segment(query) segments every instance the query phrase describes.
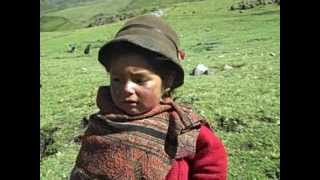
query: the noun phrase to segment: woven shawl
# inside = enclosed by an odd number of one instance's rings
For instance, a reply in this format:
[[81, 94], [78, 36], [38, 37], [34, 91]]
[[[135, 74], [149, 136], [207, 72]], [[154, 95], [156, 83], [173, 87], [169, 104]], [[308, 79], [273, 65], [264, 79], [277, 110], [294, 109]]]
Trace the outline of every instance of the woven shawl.
[[199, 132], [199, 128], [202, 123], [206, 123], [204, 119], [192, 112], [192, 109], [177, 105], [169, 98], [161, 102], [159, 106], [144, 114], [136, 116], [128, 116], [116, 107], [112, 102], [109, 87], [104, 86], [99, 88], [97, 100], [97, 104], [101, 111], [90, 116], [89, 124], [85, 133], [81, 138], [82, 145], [74, 168], [71, 174], [71, 180], [90, 179], [95, 179], [104, 180], [115, 179], [119, 180], [124, 179], [128, 180], [143, 179], [153, 180], [156, 179], [164, 179], [169, 171], [174, 160], [183, 158], [192, 159], [196, 150], [196, 142]]

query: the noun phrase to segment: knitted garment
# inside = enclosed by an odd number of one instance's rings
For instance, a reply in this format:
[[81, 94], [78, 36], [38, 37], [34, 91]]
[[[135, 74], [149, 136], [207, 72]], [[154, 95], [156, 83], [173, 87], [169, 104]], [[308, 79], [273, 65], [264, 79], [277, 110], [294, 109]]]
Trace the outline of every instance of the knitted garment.
[[109, 87], [101, 87], [98, 92], [97, 104], [100, 109], [99, 113], [91, 115], [88, 127], [85, 133], [81, 138], [82, 144], [75, 166], [71, 174], [71, 180], [96, 179], [102, 180], [113, 179], [129, 179], [127, 180], [144, 179], [150, 180], [159, 179], [165, 179], [172, 174], [172, 166], [182, 160], [187, 161], [195, 158], [197, 142], [200, 126], [206, 123], [203, 118], [193, 113], [191, 109], [177, 105], [169, 99], [164, 100], [161, 104], [145, 114], [134, 116], [127, 115], [117, 108], [112, 102]]

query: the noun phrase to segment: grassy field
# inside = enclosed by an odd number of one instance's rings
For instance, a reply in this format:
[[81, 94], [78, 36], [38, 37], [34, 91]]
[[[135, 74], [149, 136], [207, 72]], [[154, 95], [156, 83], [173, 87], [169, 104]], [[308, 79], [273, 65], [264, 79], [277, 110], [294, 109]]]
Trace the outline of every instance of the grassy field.
[[[186, 51], [187, 57], [183, 64], [185, 71], [185, 84], [175, 92], [175, 96], [179, 102], [192, 103], [197, 111], [208, 118], [212, 126], [225, 144], [229, 155], [229, 179], [279, 179], [280, 139], [280, 106], [280, 46], [279, 19], [280, 5], [266, 5], [243, 11], [230, 11], [229, 7], [237, 0], [208, 0], [197, 2], [187, 2], [173, 5], [166, 9], [165, 19], [176, 29], [180, 37], [182, 48]], [[42, 85], [41, 92], [41, 128], [46, 129], [58, 128], [54, 134], [55, 143], [48, 148], [54, 153], [41, 161], [41, 179], [48, 180], [66, 179], [71, 170], [80, 146], [72, 141], [75, 137], [83, 132], [80, 123], [82, 118], [97, 111], [95, 103], [95, 97], [98, 86], [109, 84], [108, 76], [97, 60], [97, 52], [103, 41], [110, 40], [124, 22], [118, 22], [113, 24], [91, 28], [57, 32], [42, 32], [40, 53], [41, 59], [41, 71], [40, 80]], [[189, 76], [193, 68], [198, 63], [204, 64], [213, 69], [214, 73], [208, 76]], [[77, 43], [77, 51], [72, 54], [66, 52], [69, 43]], [[91, 55], [83, 55], [83, 49], [89, 43], [93, 44], [93, 49]], [[233, 70], [224, 70], [225, 65], [233, 66]]]

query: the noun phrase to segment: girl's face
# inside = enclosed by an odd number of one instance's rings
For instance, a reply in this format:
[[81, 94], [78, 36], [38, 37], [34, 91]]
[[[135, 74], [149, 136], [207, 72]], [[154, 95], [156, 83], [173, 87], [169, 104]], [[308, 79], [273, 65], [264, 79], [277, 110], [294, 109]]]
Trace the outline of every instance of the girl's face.
[[122, 110], [126, 113], [130, 115], [136, 115], [144, 113], [149, 111], [160, 103], [160, 99], [162, 95], [162, 81], [159, 75], [156, 74], [153, 69], [150, 65], [146, 63], [147, 59], [141, 55], [133, 53], [128, 54], [124, 54], [116, 57], [113, 57], [110, 65], [111, 85], [111, 93], [112, 99], [116, 106]]

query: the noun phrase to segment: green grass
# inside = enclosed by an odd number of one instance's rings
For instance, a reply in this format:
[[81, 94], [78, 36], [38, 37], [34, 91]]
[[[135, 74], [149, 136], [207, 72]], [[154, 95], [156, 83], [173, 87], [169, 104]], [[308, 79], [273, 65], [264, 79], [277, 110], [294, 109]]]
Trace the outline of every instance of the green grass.
[[[197, 111], [208, 118], [212, 126], [225, 144], [229, 155], [229, 179], [275, 179], [279, 171], [280, 141], [279, 137], [280, 113], [279, 107], [280, 87], [280, 48], [279, 17], [280, 7], [276, 5], [267, 5], [244, 11], [229, 11], [229, 7], [237, 0], [209, 0], [197, 2], [177, 4], [167, 9], [167, 14], [165, 18], [177, 31], [180, 36], [182, 48], [186, 51], [187, 57], [183, 64], [185, 71], [185, 84], [175, 92], [178, 101], [192, 103]], [[99, 46], [101, 41], [106, 41], [111, 39], [123, 22], [119, 22], [114, 24], [86, 29], [82, 29], [59, 32], [41, 32], [41, 39], [41, 103], [41, 128], [59, 127], [58, 131], [54, 135], [57, 141], [50, 147], [55, 149], [59, 152], [48, 157], [41, 162], [41, 179], [65, 179], [71, 171], [79, 146], [72, 141], [75, 136], [81, 134], [80, 122], [83, 117], [96, 112], [95, 97], [98, 86], [108, 84], [108, 76], [97, 60], [97, 54], [98, 48], [94, 48], [90, 56], [85, 56], [81, 53], [88, 42]], [[216, 70], [211, 76], [191, 76], [189, 74], [197, 63], [202, 63]], [[65, 52], [69, 43], [75, 43], [79, 46], [74, 55]], [[228, 71], [222, 70], [225, 64], [237, 66], [242, 66]]]

